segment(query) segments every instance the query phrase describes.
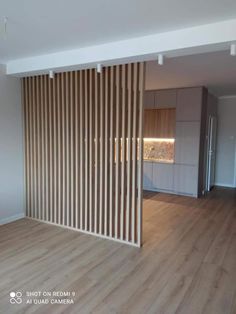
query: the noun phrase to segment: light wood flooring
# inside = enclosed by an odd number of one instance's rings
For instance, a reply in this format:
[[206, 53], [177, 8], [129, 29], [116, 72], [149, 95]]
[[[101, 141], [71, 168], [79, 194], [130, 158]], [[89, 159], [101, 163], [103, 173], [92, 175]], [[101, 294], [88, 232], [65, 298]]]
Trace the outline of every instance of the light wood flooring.
[[[236, 314], [236, 191], [232, 189], [218, 189], [213, 191], [205, 198], [199, 199], [163, 194], [145, 193], [144, 208], [144, 243], [142, 249], [136, 248], [106, 240], [100, 239], [73, 231], [27, 219], [23, 219], [0, 227], [0, 313], [8, 314], [33, 313], [104, 313], [143, 313], [225, 314]], [[26, 291], [75, 291], [74, 305], [32, 305], [24, 303]], [[23, 303], [19, 305], [9, 303], [9, 295], [10, 291], [21, 291], [23, 295]]]

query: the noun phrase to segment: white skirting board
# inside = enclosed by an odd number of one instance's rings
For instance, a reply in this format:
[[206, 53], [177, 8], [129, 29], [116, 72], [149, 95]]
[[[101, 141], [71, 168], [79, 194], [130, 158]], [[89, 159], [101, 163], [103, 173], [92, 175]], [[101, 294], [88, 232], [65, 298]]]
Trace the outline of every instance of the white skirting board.
[[230, 188], [234, 188], [236, 187], [232, 184], [222, 183], [217, 183], [219, 182], [215, 183], [215, 186], [223, 187]]
[[25, 213], [22, 213], [12, 216], [1, 219], [0, 220], [0, 225], [3, 225], [17, 220], [21, 219], [25, 217]]

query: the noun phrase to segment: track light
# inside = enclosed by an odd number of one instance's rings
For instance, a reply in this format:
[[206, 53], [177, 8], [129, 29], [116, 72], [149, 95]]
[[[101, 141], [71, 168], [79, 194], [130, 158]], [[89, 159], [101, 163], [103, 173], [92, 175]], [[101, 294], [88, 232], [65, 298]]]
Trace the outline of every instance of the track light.
[[101, 73], [102, 71], [102, 64], [98, 63], [100, 64], [97, 64], [97, 73]]
[[236, 56], [236, 44], [231, 44], [230, 51], [230, 55], [232, 56]]
[[54, 78], [54, 73], [51, 69], [49, 72], [49, 78], [52, 79]]
[[1, 34], [4, 39], [8, 38], [7, 37], [7, 28], [8, 18], [6, 17], [4, 17], [0, 20], [2, 20], [0, 23], [1, 23], [0, 28], [0, 36]]
[[163, 65], [164, 63], [164, 58], [163, 54], [158, 54], [158, 63], [159, 65]]

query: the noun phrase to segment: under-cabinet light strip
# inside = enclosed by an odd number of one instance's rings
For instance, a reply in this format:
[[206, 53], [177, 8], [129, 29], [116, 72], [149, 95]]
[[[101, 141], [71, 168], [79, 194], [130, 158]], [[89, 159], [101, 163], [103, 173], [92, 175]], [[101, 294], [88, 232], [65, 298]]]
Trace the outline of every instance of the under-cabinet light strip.
[[143, 138], [144, 142], [169, 142], [174, 143], [175, 141], [175, 139], [173, 138], [144, 138], [144, 140]]

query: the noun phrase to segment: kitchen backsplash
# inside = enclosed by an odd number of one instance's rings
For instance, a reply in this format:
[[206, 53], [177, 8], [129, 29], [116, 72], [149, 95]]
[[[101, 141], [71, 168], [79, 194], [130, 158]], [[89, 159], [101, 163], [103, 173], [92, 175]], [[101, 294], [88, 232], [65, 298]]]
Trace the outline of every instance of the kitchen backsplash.
[[174, 161], [174, 154], [175, 144], [174, 139], [165, 140], [161, 139], [160, 140], [156, 139], [150, 140], [152, 139], [150, 139], [145, 140], [144, 138], [144, 143], [143, 158], [144, 160], [148, 160], [152, 161], [161, 162], [173, 163]]

